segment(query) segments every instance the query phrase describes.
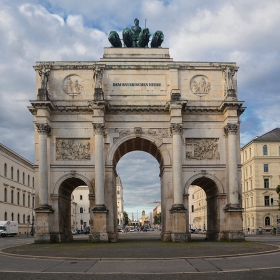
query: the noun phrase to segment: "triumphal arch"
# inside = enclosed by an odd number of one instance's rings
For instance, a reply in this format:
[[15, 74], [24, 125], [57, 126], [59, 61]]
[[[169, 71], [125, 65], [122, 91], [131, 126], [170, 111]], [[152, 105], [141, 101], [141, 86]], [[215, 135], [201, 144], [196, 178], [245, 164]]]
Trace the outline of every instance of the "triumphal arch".
[[243, 240], [239, 151], [240, 143], [240, 116], [244, 109], [238, 98], [236, 75], [238, 68], [235, 63], [173, 61], [169, 54], [169, 49], [159, 47], [164, 38], [162, 33], [158, 32], [158, 41], [154, 40], [153, 47], [141, 46], [135, 41], [129, 46], [130, 31], [126, 29], [126, 47], [122, 47], [122, 43], [116, 34], [111, 32], [109, 36], [112, 47], [104, 48], [103, 57], [98, 61], [37, 62], [35, 66], [36, 76], [36, 96], [29, 109], [34, 116], [35, 142], [36, 198], [35, 243], [72, 240], [71, 225], [71, 193], [78, 186], [87, 184], [90, 192], [89, 196], [91, 213], [91, 233], [90, 238], [93, 242], [106, 241], [118, 241], [116, 185], [116, 166], [121, 157], [127, 153], [138, 150], [148, 152], [158, 160], [161, 185], [162, 222], [161, 238], [165, 241], [186, 241], [190, 240], [188, 214], [188, 189], [190, 185], [198, 185], [205, 191], [207, 199], [207, 238], [211, 240]]

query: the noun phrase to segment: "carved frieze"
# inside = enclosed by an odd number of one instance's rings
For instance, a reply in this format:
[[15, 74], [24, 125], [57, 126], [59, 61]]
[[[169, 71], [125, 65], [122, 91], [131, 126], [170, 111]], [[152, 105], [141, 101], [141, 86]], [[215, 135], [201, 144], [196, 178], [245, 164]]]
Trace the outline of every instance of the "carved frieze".
[[217, 138], [204, 138], [202, 139], [195, 138], [191, 139], [186, 139], [186, 158], [189, 159], [203, 160], [208, 159], [206, 160], [213, 159], [220, 159], [220, 155], [218, 150], [219, 146], [219, 139]]
[[50, 134], [51, 130], [51, 126], [50, 128], [49, 124], [45, 123], [36, 123], [36, 125], [38, 133], [45, 133]]
[[149, 134], [156, 137], [161, 139], [164, 138], [170, 137], [170, 133], [169, 133], [168, 129], [160, 128], [158, 129], [150, 129], [148, 130], [148, 134]]
[[90, 144], [89, 139], [57, 139], [56, 142], [56, 160], [60, 161], [63, 160], [89, 160], [91, 159], [90, 150]]
[[195, 94], [203, 96], [203, 95], [208, 94], [211, 88], [211, 85], [207, 77], [203, 75], [196, 75], [191, 79], [190, 84], [191, 91]]
[[82, 80], [78, 75], [68, 75], [63, 81], [63, 86], [62, 86], [65, 93], [71, 96], [73, 96], [77, 95], [81, 93], [83, 89], [83, 85]]

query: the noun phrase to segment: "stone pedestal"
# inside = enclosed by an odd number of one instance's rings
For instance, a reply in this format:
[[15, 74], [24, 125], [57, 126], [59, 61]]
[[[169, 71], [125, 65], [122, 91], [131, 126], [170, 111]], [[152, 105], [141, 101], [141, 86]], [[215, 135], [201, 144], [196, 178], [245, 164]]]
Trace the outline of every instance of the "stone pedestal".
[[34, 242], [37, 243], [45, 243], [56, 242], [60, 241], [59, 238], [59, 234], [51, 233], [52, 217], [54, 212], [51, 206], [43, 206], [35, 209], [36, 217], [36, 225], [34, 238]]
[[245, 239], [245, 235], [242, 229], [242, 214], [243, 210], [244, 209], [240, 208], [227, 207], [225, 210], [226, 216], [226, 230], [222, 232], [220, 240], [233, 241], [244, 241]]
[[190, 239], [190, 235], [187, 231], [187, 211], [184, 207], [183, 205], [173, 205], [172, 209], [170, 211], [172, 215], [172, 231], [170, 235], [170, 238], [172, 242], [188, 242]]
[[93, 217], [94, 221], [93, 225], [92, 240], [94, 242], [109, 242], [109, 236], [107, 232], [107, 226], [106, 228], [107, 220], [107, 216], [108, 212], [105, 207], [97, 206], [93, 209]]

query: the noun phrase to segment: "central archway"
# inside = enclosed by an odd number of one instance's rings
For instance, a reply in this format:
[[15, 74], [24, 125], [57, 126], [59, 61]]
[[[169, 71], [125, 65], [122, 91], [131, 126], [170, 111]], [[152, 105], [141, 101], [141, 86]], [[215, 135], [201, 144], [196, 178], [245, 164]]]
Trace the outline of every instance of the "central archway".
[[[170, 238], [170, 230], [171, 226], [170, 215], [170, 211], [169, 211], [172, 207], [173, 201], [173, 197], [172, 188], [170, 184], [171, 172], [170, 158], [168, 150], [164, 146], [164, 144], [158, 139], [152, 137], [148, 135], [144, 135], [140, 137], [130, 136], [123, 137], [114, 143], [113, 147], [109, 152], [106, 162], [112, 164], [106, 166], [105, 185], [110, 184], [112, 187], [115, 186], [116, 171], [116, 167], [119, 161], [122, 157], [128, 153], [135, 151], [140, 151], [148, 153], [154, 157], [159, 164], [159, 171], [161, 194], [161, 202], [162, 224], [162, 239], [166, 240]], [[107, 203], [107, 205], [114, 205], [114, 209], [109, 209], [109, 214], [111, 210], [113, 212], [112, 221], [117, 221], [117, 206], [114, 199], [111, 203]]]

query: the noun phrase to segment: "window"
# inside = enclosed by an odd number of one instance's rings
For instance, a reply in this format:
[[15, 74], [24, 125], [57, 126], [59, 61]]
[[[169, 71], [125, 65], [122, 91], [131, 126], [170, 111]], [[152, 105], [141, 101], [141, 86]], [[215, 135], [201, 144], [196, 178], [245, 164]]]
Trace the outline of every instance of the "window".
[[22, 201], [24, 207], [25, 205], [25, 194], [23, 194], [23, 203]]
[[5, 212], [4, 215], [4, 221], [7, 221], [7, 212]]
[[248, 176], [248, 172], [246, 167], [245, 171], [246, 179]]
[[265, 226], [270, 226], [270, 217], [265, 217]]
[[34, 189], [34, 176], [32, 179], [32, 186]]
[[80, 207], [80, 213], [83, 213], [83, 207]]
[[18, 223], [20, 223], [20, 215], [19, 213], [17, 217]]
[[11, 220], [14, 221], [14, 213], [12, 213], [11, 216]]
[[252, 217], [252, 226], [254, 226], [254, 217]]
[[270, 179], [266, 178], [264, 180], [264, 188], [269, 188], [269, 180]]
[[13, 167], [11, 167], [11, 177], [12, 181], [14, 179], [13, 176], [14, 178], [13, 173]]
[[264, 204], [265, 206], [269, 206], [269, 196], [264, 196]]
[[25, 220], [25, 213], [23, 216], [23, 223], [27, 222]]
[[30, 175], [28, 175], [28, 186], [30, 186]]
[[13, 205], [14, 201], [14, 192], [15, 191], [11, 190], [11, 202]]
[[4, 167], [4, 176], [7, 177], [7, 164], [5, 162]]
[[246, 182], [246, 189], [248, 192], [248, 182]]
[[251, 197], [251, 207], [253, 207], [253, 197]]
[[267, 155], [268, 154], [267, 145], [264, 145], [263, 148], [263, 155]]
[[28, 195], [28, 207], [30, 207], [30, 195]]
[[252, 179], [250, 182], [250, 187], [252, 191], [253, 188], [252, 183]]
[[22, 181], [24, 185], [25, 183], [25, 173], [23, 171], [23, 178]]
[[32, 198], [32, 207], [33, 209], [35, 204], [34, 203], [34, 195]]
[[17, 170], [17, 181], [18, 183], [20, 179], [19, 176], [20, 178], [19, 174], [19, 170]]
[[192, 205], [191, 208], [191, 212], [194, 212], [194, 205]]
[[245, 151], [245, 160], [247, 160], [247, 151]]
[[274, 201], [272, 197], [270, 200], [272, 206], [273, 204], [274, 206]]
[[251, 147], [249, 150], [249, 156], [251, 159]]
[[269, 172], [269, 168], [268, 164], [264, 164], [264, 172]]
[[83, 198], [81, 194], [80, 196], [80, 200], [84, 199]]
[[250, 175], [252, 175], [252, 166], [250, 166]]
[[7, 202], [7, 189], [5, 187], [4, 192], [4, 202]]
[[20, 194], [21, 193], [17, 192], [17, 205], [21, 204], [20, 203]]

